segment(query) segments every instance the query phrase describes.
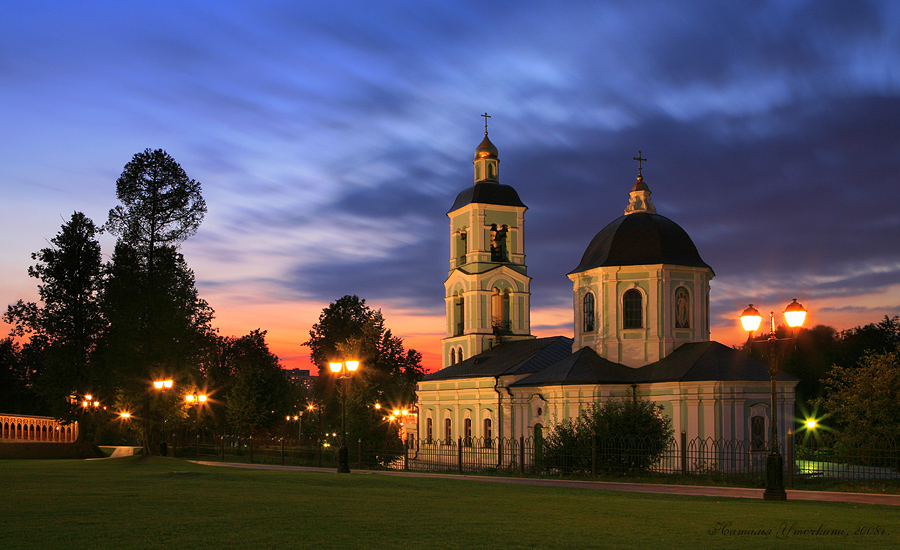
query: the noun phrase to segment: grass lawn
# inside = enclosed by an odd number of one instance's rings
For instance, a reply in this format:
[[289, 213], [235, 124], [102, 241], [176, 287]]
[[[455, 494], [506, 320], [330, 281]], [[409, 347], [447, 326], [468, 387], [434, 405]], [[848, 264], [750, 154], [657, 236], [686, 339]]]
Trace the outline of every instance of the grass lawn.
[[327, 548], [422, 549], [521, 548], [817, 548], [900, 548], [900, 508], [887, 506], [792, 501], [777, 503], [756, 500], [658, 495], [566, 488], [500, 484], [476, 481], [397, 477], [377, 475], [247, 470], [200, 466], [174, 459], [134, 457], [90, 461], [70, 460], [0, 460], [0, 548]]

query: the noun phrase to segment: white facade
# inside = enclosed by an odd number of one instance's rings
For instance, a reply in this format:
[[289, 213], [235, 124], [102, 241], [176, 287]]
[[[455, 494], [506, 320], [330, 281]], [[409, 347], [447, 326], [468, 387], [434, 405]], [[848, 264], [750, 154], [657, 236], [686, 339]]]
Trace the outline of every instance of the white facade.
[[[577, 417], [588, 406], [614, 398], [637, 396], [660, 404], [677, 434], [684, 432], [689, 440], [700, 438], [746, 440], [761, 453], [771, 426], [771, 385], [766, 366], [710, 340], [709, 295], [713, 270], [703, 262], [686, 232], [669, 219], [658, 216], [650, 200], [650, 192], [640, 175], [630, 194], [625, 216], [598, 233], [578, 268], [568, 275], [573, 284], [574, 338], [544, 338], [523, 343], [530, 335], [530, 279], [526, 273], [523, 230], [525, 208], [514, 191], [500, 198], [478, 192], [499, 191], [497, 181], [496, 162], [497, 152], [486, 136], [476, 151], [476, 187], [462, 192], [450, 213], [451, 258], [449, 275], [445, 283], [447, 337], [443, 339], [442, 370], [428, 375], [418, 384], [419, 436], [426, 440], [530, 437], [564, 419]], [[795, 379], [777, 381], [778, 432], [782, 441], [793, 425]], [[594, 382], [582, 382], [563, 368], [581, 361], [583, 347], [597, 353], [581, 371], [598, 373]], [[497, 231], [503, 230], [506, 249], [498, 256]], [[642, 237], [657, 226], [661, 236], [656, 241]], [[659, 261], [617, 261], [618, 255], [624, 258], [651, 258]], [[480, 177], [490, 172], [493, 181]]]

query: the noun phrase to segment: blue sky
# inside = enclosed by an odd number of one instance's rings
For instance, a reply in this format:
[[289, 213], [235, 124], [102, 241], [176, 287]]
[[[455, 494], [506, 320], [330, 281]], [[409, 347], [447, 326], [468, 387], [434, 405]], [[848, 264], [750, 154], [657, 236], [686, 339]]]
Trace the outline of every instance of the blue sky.
[[491, 114], [490, 137], [500, 151], [501, 182], [515, 187], [528, 207], [525, 235], [536, 333], [571, 335], [571, 286], [565, 274], [577, 265], [588, 243], [602, 227], [622, 214], [637, 169], [631, 158], [644, 151], [644, 174], [659, 213], [684, 226], [716, 274], [712, 290], [713, 337], [729, 345], [740, 337], [734, 318], [749, 302], [777, 310], [796, 297], [811, 310], [811, 320], [842, 329], [900, 313], [900, 3], [885, 2], [493, 2], [184, 2], [15, 3], [0, 22], [0, 226], [4, 240], [0, 262], [0, 302], [36, 298], [35, 281], [26, 277], [31, 253], [45, 246], [75, 209], [102, 223], [115, 205], [115, 179], [134, 154], [146, 148], [165, 148], [202, 187], [210, 211], [198, 234], [183, 246], [202, 294], [217, 311], [217, 323], [227, 335], [267, 328], [275, 351], [293, 366], [308, 352], [299, 346], [324, 304], [354, 292], [384, 311], [390, 326], [434, 366], [437, 341], [443, 334], [443, 286], [449, 255], [447, 211], [457, 193], [472, 183], [472, 158], [483, 132], [481, 113]]

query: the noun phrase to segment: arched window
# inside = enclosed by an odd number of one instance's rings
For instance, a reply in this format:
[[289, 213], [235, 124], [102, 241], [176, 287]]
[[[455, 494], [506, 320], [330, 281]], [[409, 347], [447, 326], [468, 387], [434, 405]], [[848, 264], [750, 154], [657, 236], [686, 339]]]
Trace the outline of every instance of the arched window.
[[493, 290], [491, 305], [492, 307], [492, 327], [494, 334], [507, 334], [511, 332], [510, 311], [510, 294], [508, 290], [502, 293], [496, 286]]
[[465, 326], [465, 305], [463, 296], [459, 295], [455, 301], [455, 331], [454, 336], [460, 336], [464, 334]]
[[432, 443], [433, 439], [433, 418], [426, 418], [426, 443]]
[[457, 354], [458, 362], [462, 362], [464, 360], [462, 348], [460, 348], [462, 347], [458, 348]]
[[643, 315], [642, 294], [636, 289], [628, 289], [623, 296], [623, 329], [636, 329], [643, 328]]
[[483, 422], [483, 428], [484, 448], [492, 448], [492, 422], [490, 418], [485, 418]]
[[690, 299], [688, 291], [685, 287], [679, 287], [676, 291], [674, 296], [675, 328], [690, 328]]
[[471, 418], [466, 418], [464, 421], [464, 440], [463, 445], [467, 447], [472, 447], [472, 422]]
[[450, 418], [446, 418], [444, 421], [444, 441], [446, 445], [452, 445], [452, 424]]
[[593, 332], [595, 329], [594, 295], [590, 291], [583, 297], [583, 332]]
[[449, 364], [452, 365], [456, 364], [456, 351], [455, 349], [451, 349], [450, 356], [450, 360]]

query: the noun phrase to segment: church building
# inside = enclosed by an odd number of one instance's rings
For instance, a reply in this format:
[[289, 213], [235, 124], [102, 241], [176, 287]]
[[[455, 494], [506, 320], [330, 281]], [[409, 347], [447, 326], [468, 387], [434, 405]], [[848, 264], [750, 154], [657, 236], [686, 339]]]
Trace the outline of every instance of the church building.
[[[450, 251], [449, 272], [445, 282], [446, 336], [442, 341], [442, 369], [427, 375], [418, 383], [419, 437], [427, 441], [468, 442], [482, 438], [515, 438], [541, 435], [556, 422], [575, 417], [589, 405], [633, 394], [661, 405], [678, 435], [684, 431], [689, 439], [701, 438], [749, 440], [752, 450], [764, 451], [770, 427], [771, 387], [768, 366], [710, 338], [709, 286], [716, 273], [701, 257], [690, 236], [677, 223], [657, 213], [640, 165], [622, 216], [600, 229], [568, 276], [573, 286], [574, 335], [536, 338], [530, 328], [530, 280], [526, 267], [524, 219], [527, 208], [513, 187], [500, 183], [498, 150], [489, 139], [486, 125], [484, 139], [475, 150], [473, 186], [461, 190], [449, 212]], [[784, 435], [793, 427], [794, 391], [797, 380], [781, 373], [777, 381], [778, 433]]]

